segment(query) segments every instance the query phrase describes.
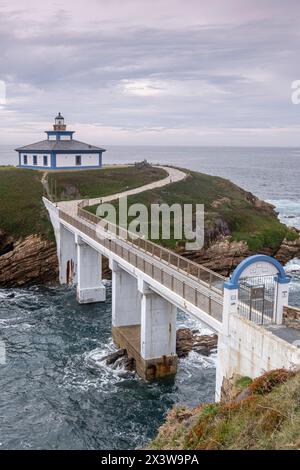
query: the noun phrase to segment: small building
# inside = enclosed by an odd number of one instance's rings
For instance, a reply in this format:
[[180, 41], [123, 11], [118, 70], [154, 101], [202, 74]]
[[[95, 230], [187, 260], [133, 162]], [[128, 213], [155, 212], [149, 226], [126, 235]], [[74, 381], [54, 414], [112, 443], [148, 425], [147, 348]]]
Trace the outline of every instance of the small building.
[[34, 169], [62, 170], [87, 169], [102, 168], [102, 155], [105, 149], [75, 140], [73, 137], [74, 131], [68, 131], [64, 121], [64, 117], [59, 113], [53, 126], [53, 130], [45, 131], [48, 139], [22, 147], [16, 149], [19, 155], [19, 167]]

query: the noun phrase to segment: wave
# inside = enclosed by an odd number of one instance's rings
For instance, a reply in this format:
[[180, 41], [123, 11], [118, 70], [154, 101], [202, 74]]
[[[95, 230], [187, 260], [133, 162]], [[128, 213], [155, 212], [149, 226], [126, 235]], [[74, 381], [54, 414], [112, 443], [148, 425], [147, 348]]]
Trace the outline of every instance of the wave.
[[297, 227], [295, 228], [300, 228], [300, 202], [298, 201], [287, 199], [270, 199], [266, 201], [274, 205], [276, 209], [279, 213], [279, 219], [287, 225]]
[[286, 273], [300, 273], [300, 259], [296, 258], [294, 258], [287, 263], [284, 268]]

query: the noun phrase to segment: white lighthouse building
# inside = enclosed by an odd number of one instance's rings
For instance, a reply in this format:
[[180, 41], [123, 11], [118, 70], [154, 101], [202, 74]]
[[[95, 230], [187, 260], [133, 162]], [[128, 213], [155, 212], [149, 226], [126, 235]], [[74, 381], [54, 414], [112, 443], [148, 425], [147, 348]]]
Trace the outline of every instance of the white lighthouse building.
[[16, 149], [19, 154], [19, 167], [33, 169], [62, 170], [66, 169], [70, 170], [79, 169], [93, 169], [102, 167], [102, 155], [105, 149], [75, 140], [73, 137], [74, 131], [69, 131], [65, 125], [63, 116], [59, 113], [55, 120], [52, 131], [46, 131], [47, 139]]

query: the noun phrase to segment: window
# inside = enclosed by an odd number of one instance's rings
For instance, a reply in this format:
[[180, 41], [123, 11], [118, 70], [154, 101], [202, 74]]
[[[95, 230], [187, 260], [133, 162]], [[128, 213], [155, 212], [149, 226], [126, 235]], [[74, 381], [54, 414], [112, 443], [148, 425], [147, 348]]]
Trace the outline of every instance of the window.
[[24, 163], [24, 165], [27, 165], [28, 163], [27, 155], [24, 155], [23, 159]]
[[37, 165], [37, 155], [33, 155], [33, 165]]
[[49, 156], [45, 155], [43, 157], [43, 164], [44, 166], [48, 166], [48, 157]]
[[80, 166], [81, 164], [81, 155], [76, 155], [76, 166]]

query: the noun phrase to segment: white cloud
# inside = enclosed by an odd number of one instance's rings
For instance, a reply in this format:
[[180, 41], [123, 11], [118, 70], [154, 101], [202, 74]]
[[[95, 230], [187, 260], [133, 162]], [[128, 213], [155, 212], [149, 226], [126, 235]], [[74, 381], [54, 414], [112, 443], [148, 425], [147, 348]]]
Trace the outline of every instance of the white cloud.
[[129, 95], [133, 95], [145, 97], [150, 96], [162, 96], [185, 97], [202, 97], [209, 96], [213, 98], [222, 95], [228, 94], [229, 92], [224, 90], [220, 87], [202, 80], [159, 80], [150, 78], [148, 79], [122, 80], [119, 86], [122, 93]]
[[296, 125], [299, 120], [300, 107], [291, 104], [290, 87], [292, 81], [298, 79], [299, 30], [296, 12], [300, 11], [300, 2], [288, 0], [284, 4], [278, 0], [237, 0], [201, 2], [194, 0], [187, 3], [180, 0], [154, 0], [155, 5], [145, 0], [112, 1], [88, 0], [84, 3], [67, 0], [63, 3], [28, 1], [25, 8], [21, 0], [1, 1], [0, 33], [1, 80], [5, 81], [7, 90], [6, 106], [0, 112], [0, 143], [13, 139], [42, 139], [42, 132], [51, 125], [53, 117], [59, 111], [63, 112], [68, 122], [80, 132], [80, 136], [102, 145], [109, 143], [206, 144], [254, 145], [278, 142], [299, 142], [299, 133]]

